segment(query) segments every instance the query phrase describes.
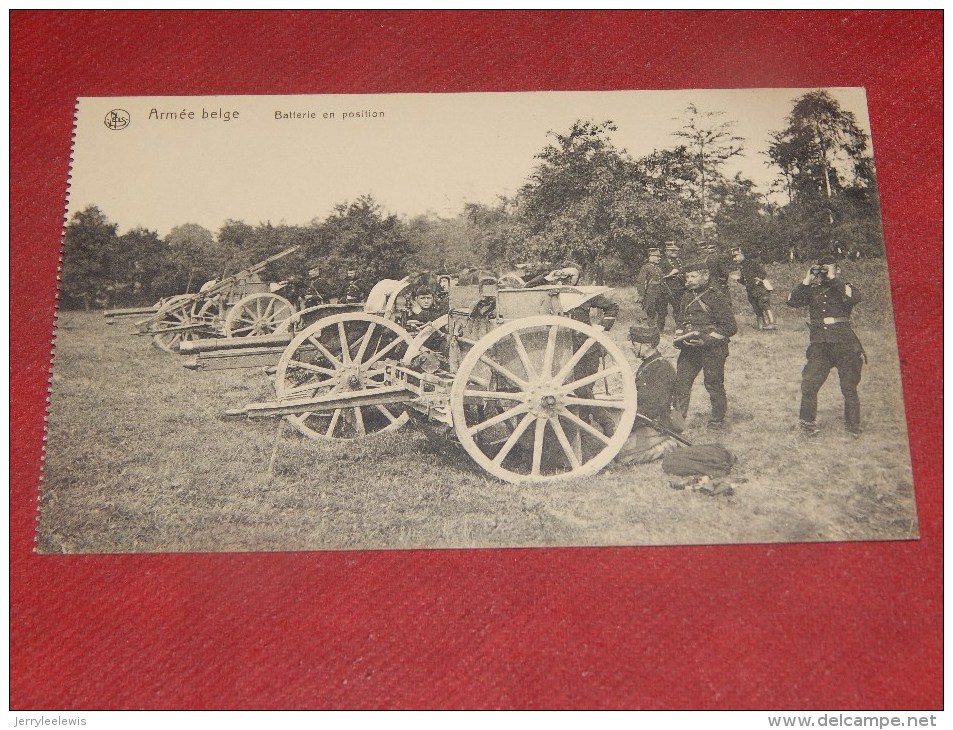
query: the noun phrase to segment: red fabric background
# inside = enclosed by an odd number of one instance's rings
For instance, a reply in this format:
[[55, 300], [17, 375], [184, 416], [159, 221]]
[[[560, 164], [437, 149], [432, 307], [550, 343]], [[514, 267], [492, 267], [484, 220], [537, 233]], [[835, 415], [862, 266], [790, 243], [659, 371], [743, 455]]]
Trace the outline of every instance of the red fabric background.
[[[941, 326], [942, 13], [912, 12], [355, 13], [12, 12], [11, 17], [11, 706], [15, 709], [170, 708], [569, 708], [940, 708], [941, 670], [941, 355], [934, 336]], [[32, 554], [57, 266], [76, 95], [257, 94], [818, 86], [867, 86], [882, 199], [922, 537], [920, 542], [716, 547], [57, 557]]]

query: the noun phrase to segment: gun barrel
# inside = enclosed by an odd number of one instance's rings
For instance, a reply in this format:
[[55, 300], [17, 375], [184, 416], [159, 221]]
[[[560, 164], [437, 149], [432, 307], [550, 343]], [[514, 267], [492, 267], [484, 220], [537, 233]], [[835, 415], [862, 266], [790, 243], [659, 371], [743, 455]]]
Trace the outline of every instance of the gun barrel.
[[680, 443], [687, 446], [692, 446], [693, 444], [676, 432], [663, 426], [645, 415], [637, 413], [636, 416], [636, 420], [652, 428], [661, 434], [666, 435], [674, 439]]

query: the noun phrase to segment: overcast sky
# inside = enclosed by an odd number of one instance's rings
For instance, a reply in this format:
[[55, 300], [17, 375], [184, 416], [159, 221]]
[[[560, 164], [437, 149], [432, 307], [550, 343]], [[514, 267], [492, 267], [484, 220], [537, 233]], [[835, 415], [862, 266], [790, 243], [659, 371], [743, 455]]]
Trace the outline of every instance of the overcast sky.
[[[229, 218], [255, 225], [261, 222], [300, 224], [327, 217], [334, 205], [370, 192], [389, 212], [408, 217], [429, 212], [452, 217], [468, 202], [494, 203], [498, 195], [514, 194], [536, 164], [534, 156], [547, 142], [547, 131], [567, 132], [575, 120], [615, 121], [614, 143], [636, 157], [678, 144], [673, 134], [687, 105], [692, 102], [702, 111], [724, 111], [723, 120], [736, 122], [733, 132], [746, 140], [745, 154], [730, 161], [726, 173], [743, 172], [765, 192], [777, 171], [765, 163], [770, 130], [781, 130], [796, 98], [808, 89], [364, 95], [335, 96], [141, 97], [80, 99], [68, 209], [70, 214], [95, 203], [123, 232], [139, 225], [165, 235], [176, 225], [195, 222], [215, 231]], [[870, 133], [864, 89], [828, 89], [845, 110], [853, 112], [861, 129]], [[112, 109], [128, 111], [129, 124], [123, 129], [110, 129], [104, 122]], [[298, 112], [306, 117], [276, 119], [276, 113]], [[211, 114], [222, 110], [232, 117], [227, 121]]]

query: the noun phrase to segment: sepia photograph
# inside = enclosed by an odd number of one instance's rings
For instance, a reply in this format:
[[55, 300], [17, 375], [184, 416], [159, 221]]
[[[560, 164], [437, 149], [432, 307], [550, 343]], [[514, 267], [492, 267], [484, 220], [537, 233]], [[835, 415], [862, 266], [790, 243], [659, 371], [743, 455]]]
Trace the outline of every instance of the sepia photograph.
[[919, 533], [871, 130], [863, 88], [766, 89], [206, 97], [82, 97], [77, 102], [36, 549], [41, 553], [131, 553], [720, 544], [918, 539]]

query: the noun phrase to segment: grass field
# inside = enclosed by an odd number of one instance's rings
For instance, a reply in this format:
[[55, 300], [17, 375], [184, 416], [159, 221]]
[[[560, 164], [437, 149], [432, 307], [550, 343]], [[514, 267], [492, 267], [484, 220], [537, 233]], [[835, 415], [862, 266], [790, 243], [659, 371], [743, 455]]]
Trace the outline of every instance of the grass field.
[[[704, 432], [709, 400], [698, 377], [685, 436], [699, 442], [720, 441], [739, 456], [735, 474], [748, 478], [729, 497], [674, 490], [659, 465], [608, 468], [595, 477], [540, 486], [504, 484], [483, 474], [454, 445], [435, 445], [412, 428], [359, 441], [311, 442], [286, 426], [278, 439], [274, 473], [267, 472], [279, 429], [277, 422], [226, 420], [224, 410], [271, 397], [270, 384], [260, 370], [191, 372], [120, 325], [106, 326], [101, 313], [62, 312], [59, 320], [37, 550], [46, 553], [80, 553], [676, 544], [888, 539], [917, 538], [917, 523], [893, 325], [882, 261], [851, 265], [849, 277], [866, 298], [855, 312], [856, 329], [869, 357], [860, 388], [865, 432], [856, 442], [843, 433], [841, 395], [834, 374], [820, 393], [818, 421], [824, 432], [808, 441], [796, 431], [800, 373], [807, 343], [804, 313], [778, 305], [779, 332], [758, 333], [741, 288], [732, 284], [740, 332], [732, 341], [726, 373], [730, 429], [716, 438]], [[630, 322], [642, 318], [630, 288], [615, 293], [624, 309], [613, 335], [621, 343]], [[780, 300], [804, 273], [788, 267], [774, 267], [771, 274]]]

